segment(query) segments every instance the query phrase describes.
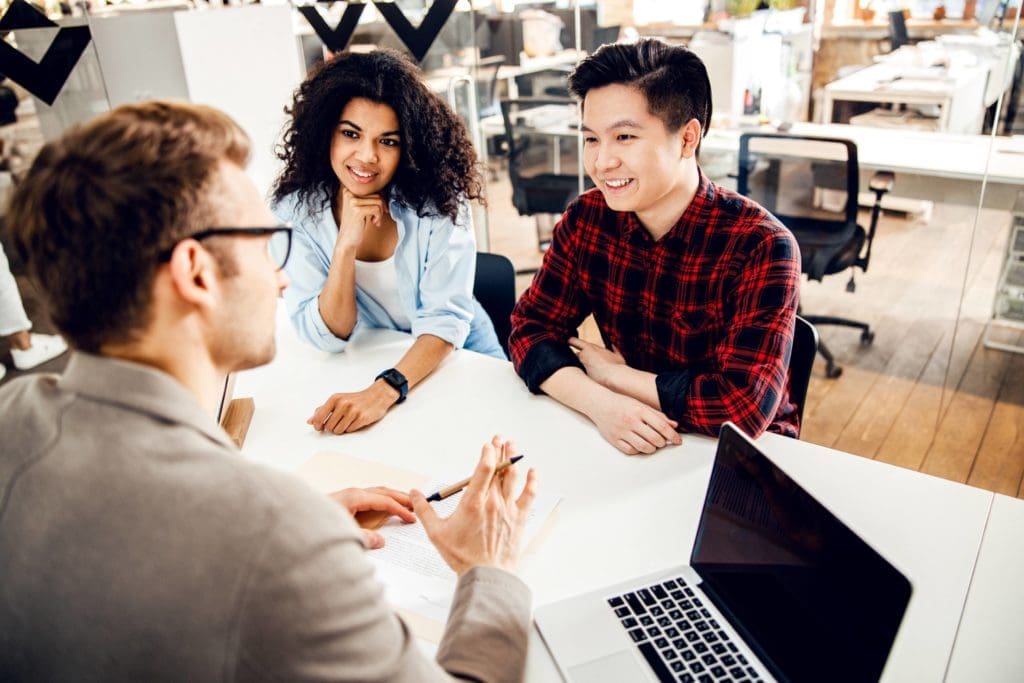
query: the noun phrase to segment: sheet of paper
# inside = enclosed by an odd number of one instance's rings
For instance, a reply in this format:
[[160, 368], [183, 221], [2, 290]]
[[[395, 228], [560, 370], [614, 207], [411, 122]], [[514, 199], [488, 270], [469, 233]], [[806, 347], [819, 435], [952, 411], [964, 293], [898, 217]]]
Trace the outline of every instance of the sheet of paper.
[[[421, 524], [405, 524], [396, 518], [391, 518], [377, 530], [385, 537], [385, 547], [367, 553], [376, 568], [378, 578], [384, 587], [386, 600], [408, 621], [417, 636], [431, 642], [439, 642], [448, 616], [457, 580], [456, 574], [450, 569], [430, 542]], [[335, 452], [319, 452], [296, 469], [297, 475], [317, 490], [326, 493], [349, 487], [368, 487], [380, 485], [405, 491], [414, 487], [429, 493], [460, 479], [461, 475], [428, 482], [427, 476], [377, 462], [361, 459]], [[529, 514], [523, 540], [524, 548], [535, 550], [554, 518], [552, 514], [561, 499], [543, 491], [535, 500]], [[432, 505], [439, 516], [446, 517], [454, 512], [463, 494], [459, 493]]]
[[[388, 601], [405, 612], [414, 613], [435, 622], [446, 623], [457, 581], [457, 577], [430, 542], [421, 524], [405, 524], [393, 518], [378, 530], [385, 537], [385, 546], [368, 554], [385, 586]], [[523, 547], [527, 549], [538, 535], [560, 500], [557, 496], [539, 494], [530, 509], [524, 534]], [[446, 517], [453, 514], [464, 493], [460, 493], [432, 505], [439, 516]], [[445, 486], [448, 482], [432, 482], [423, 490], [432, 492]]]

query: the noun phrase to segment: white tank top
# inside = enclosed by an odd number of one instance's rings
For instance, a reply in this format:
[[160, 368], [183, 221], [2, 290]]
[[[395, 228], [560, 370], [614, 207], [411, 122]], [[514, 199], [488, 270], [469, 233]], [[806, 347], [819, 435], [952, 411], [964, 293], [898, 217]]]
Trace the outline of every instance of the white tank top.
[[395, 268], [394, 254], [387, 259], [375, 262], [355, 260], [355, 275], [356, 283], [363, 291], [367, 295], [383, 308], [387, 314], [399, 329], [406, 331], [411, 330], [411, 322], [404, 310], [399, 295], [397, 274]]

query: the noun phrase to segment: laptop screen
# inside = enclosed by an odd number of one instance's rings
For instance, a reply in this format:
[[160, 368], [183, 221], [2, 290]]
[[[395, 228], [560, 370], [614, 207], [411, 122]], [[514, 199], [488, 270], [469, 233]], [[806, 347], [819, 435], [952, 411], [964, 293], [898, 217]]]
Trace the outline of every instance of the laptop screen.
[[853, 681], [878, 680], [910, 597], [911, 585], [905, 577], [766, 457], [730, 423], [723, 426], [690, 564], [704, 580], [702, 587], [777, 678], [795, 681]]

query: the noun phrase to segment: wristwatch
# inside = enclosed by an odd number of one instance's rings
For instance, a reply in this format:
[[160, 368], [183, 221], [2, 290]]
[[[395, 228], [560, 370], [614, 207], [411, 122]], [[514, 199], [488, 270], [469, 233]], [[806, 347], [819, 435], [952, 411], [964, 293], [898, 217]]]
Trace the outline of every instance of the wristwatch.
[[394, 368], [390, 368], [380, 373], [374, 380], [382, 379], [393, 388], [399, 392], [399, 397], [395, 404], [401, 403], [406, 399], [408, 391], [408, 380], [401, 372]]

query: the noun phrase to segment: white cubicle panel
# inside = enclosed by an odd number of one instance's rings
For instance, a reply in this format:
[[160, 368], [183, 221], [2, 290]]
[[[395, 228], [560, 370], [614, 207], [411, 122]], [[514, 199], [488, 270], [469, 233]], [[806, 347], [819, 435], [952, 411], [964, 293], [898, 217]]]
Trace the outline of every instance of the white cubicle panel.
[[253, 5], [204, 11], [192, 10], [142, 11], [119, 13], [92, 18], [91, 27], [110, 106], [154, 98], [178, 99], [211, 105], [228, 113], [252, 138], [250, 173], [262, 193], [268, 189], [280, 166], [272, 150], [285, 122], [284, 110], [304, 73], [296, 47], [290, 7]]
[[711, 86], [713, 110], [718, 113], [729, 114], [737, 118], [743, 116], [746, 98], [763, 102], [765, 112], [777, 117], [776, 104], [783, 96], [783, 74], [782, 37], [778, 34], [757, 33], [748, 35], [732, 35], [710, 31], [696, 33], [688, 46], [706, 65]]
[[[535, 605], [543, 604], [688, 560], [715, 450], [711, 438], [687, 435], [681, 446], [665, 449], [651, 457], [627, 457], [610, 447], [586, 419], [546, 397], [530, 395], [508, 363], [465, 351], [455, 352], [380, 423], [353, 435], [320, 435], [304, 422], [331, 393], [364, 389], [381, 370], [393, 366], [412, 342], [411, 337], [396, 332], [364, 331], [340, 355], [318, 352], [300, 343], [279, 310], [278, 357], [271, 365], [239, 374], [234, 395], [255, 397], [255, 412], [243, 451], [248, 457], [285, 470], [293, 469], [317, 452], [338, 452], [429, 475], [471, 471], [483, 442], [496, 432], [515, 439], [529, 466], [538, 469], [541, 487], [562, 497], [553, 526], [537, 552], [524, 559], [521, 575], [533, 590]], [[911, 578], [915, 591], [885, 675], [886, 680], [939, 680], [945, 671], [993, 494], [795, 440], [769, 435], [759, 441], [770, 456]], [[535, 632], [528, 663], [528, 681], [558, 680], [558, 673]]]

